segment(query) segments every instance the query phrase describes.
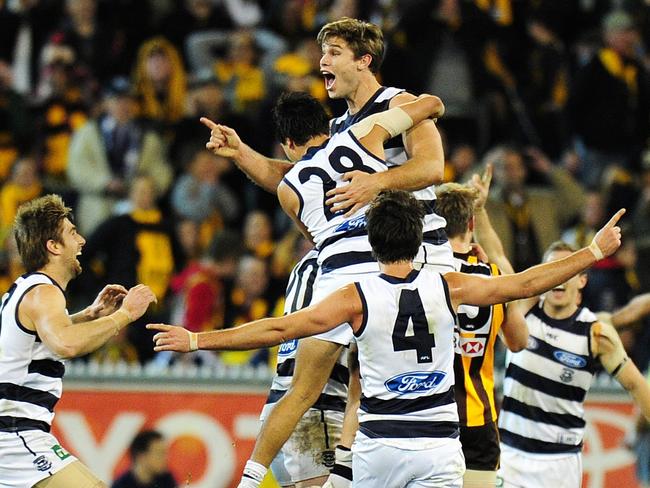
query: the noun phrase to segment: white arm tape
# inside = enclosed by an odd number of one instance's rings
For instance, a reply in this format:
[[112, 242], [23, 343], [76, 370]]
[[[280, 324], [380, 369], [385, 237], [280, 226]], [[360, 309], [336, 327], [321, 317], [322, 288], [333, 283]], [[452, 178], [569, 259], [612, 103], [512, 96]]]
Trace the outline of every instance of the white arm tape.
[[378, 125], [383, 128], [393, 137], [406, 131], [413, 126], [413, 121], [409, 115], [402, 109], [397, 106], [388, 110], [371, 115], [353, 125], [350, 129], [356, 138], [361, 138], [370, 133], [374, 126]]

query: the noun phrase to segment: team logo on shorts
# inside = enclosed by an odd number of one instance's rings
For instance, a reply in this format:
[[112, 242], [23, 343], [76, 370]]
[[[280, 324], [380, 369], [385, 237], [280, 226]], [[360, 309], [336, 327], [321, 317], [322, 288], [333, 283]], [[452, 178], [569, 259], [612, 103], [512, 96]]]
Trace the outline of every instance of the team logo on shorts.
[[279, 345], [278, 351], [278, 355], [283, 356], [287, 356], [291, 354], [296, 350], [298, 345], [298, 339], [294, 339], [283, 343]]
[[44, 455], [42, 455], [37, 457], [37, 458], [33, 460], [33, 463], [38, 471], [46, 471], [50, 470], [52, 466], [52, 462]]
[[334, 466], [335, 462], [335, 452], [331, 450], [327, 450], [322, 452], [322, 464], [326, 467], [330, 469]]
[[553, 352], [554, 358], [558, 361], [567, 366], [578, 369], [586, 367], [587, 362], [584, 358], [574, 354], [565, 351], [557, 350]]
[[387, 380], [384, 384], [389, 391], [402, 394], [418, 392], [425, 392], [435, 389], [442, 381], [446, 376], [445, 372], [436, 370], [432, 372], [410, 372], [397, 375]]
[[69, 453], [59, 445], [57, 444], [51, 447], [52, 450], [59, 459], [64, 460], [69, 457], [70, 457], [70, 453]]

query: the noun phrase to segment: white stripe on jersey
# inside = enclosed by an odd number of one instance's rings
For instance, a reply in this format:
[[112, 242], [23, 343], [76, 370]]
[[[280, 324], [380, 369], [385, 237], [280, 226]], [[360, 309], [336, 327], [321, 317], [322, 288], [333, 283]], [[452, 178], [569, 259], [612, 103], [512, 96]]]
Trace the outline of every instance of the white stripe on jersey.
[[311, 151], [286, 174], [283, 181], [299, 196], [301, 207], [298, 216], [312, 237], [319, 251], [318, 263], [323, 274], [333, 269], [354, 265], [373, 271], [378, 268], [372, 255], [365, 225], [365, 213], [367, 205], [358, 210], [351, 218], [344, 217], [343, 213], [332, 214], [324, 202], [326, 192], [344, 183], [343, 175], [353, 169], [371, 173], [387, 171], [385, 163], [371, 154], [361, 145], [350, 131], [333, 135], [323, 147]]
[[526, 349], [518, 353], [511, 354], [504, 384], [504, 399], [499, 421], [502, 442], [508, 446], [528, 452], [547, 453], [575, 452], [580, 449], [584, 433], [584, 399], [591, 384], [594, 372], [594, 363], [590, 348], [590, 327], [597, 317], [583, 306], [573, 316], [563, 320], [552, 319], [543, 312], [543, 303], [528, 312], [526, 318], [530, 333], [529, 343]]
[[54, 415], [54, 406], [62, 394], [62, 378], [64, 371], [64, 364], [60, 357], [50, 350], [38, 337], [36, 333], [25, 328], [18, 321], [17, 308], [26, 293], [36, 286], [46, 284], [58, 286], [51, 278], [42, 273], [33, 273], [19, 277], [3, 298], [0, 310], [0, 376], [0, 430], [30, 430], [36, 428], [48, 430]]
[[363, 324], [357, 334], [362, 391], [363, 395], [359, 412], [360, 431], [388, 445], [412, 449], [425, 449], [436, 438], [457, 436], [458, 415], [453, 393], [454, 377], [454, 357], [453, 342], [455, 315], [450, 307], [446, 283], [439, 273], [426, 269], [412, 272], [403, 279], [382, 275], [366, 278], [356, 284], [364, 307]]

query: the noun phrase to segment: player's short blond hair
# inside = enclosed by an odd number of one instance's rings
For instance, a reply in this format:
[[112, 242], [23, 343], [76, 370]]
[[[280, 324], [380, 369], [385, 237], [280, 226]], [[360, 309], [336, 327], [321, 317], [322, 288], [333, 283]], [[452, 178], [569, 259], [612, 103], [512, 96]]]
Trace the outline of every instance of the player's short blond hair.
[[474, 207], [479, 195], [477, 190], [469, 186], [456, 183], [447, 183], [440, 186], [436, 189], [437, 200], [435, 205], [436, 213], [441, 216], [447, 221], [446, 230], [447, 236], [451, 238], [466, 234], [469, 224], [474, 215]]
[[330, 37], [338, 37], [344, 40], [352, 51], [357, 59], [367, 54], [371, 56], [372, 60], [369, 66], [370, 71], [374, 73], [378, 72], [383, 60], [385, 50], [384, 43], [383, 34], [381, 30], [377, 25], [357, 19], [344, 17], [336, 21], [331, 22], [323, 26], [317, 36], [317, 43], [322, 46]]

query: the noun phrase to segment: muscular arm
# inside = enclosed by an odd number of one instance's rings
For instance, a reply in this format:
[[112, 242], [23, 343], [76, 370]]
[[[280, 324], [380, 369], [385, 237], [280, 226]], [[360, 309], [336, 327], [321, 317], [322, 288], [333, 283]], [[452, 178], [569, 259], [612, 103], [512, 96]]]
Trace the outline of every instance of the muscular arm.
[[615, 329], [607, 323], [595, 322], [591, 328], [591, 332], [593, 355], [600, 361], [603, 366], [631, 395], [645, 417], [650, 421], [650, 386], [633, 362], [627, 356], [620, 339]]
[[635, 297], [623, 307], [615, 311], [611, 316], [611, 321], [615, 328], [626, 326], [639, 320], [650, 313], [650, 293], [646, 293]]
[[203, 116], [200, 121], [211, 130], [210, 139], [205, 147], [216, 155], [228, 158], [234, 161], [237, 166], [255, 183], [271, 193], [275, 193], [278, 186], [284, 176], [291, 168], [292, 164], [288, 162], [265, 157], [241, 141], [237, 133], [231, 128], [218, 124]]
[[[332, 293], [319, 302], [299, 311], [280, 317], [263, 319], [247, 323], [241, 326], [222, 330], [203, 332], [196, 335], [198, 349], [211, 350], [246, 350], [279, 344], [290, 339], [310, 336], [330, 330], [343, 323], [350, 323], [354, 330], [360, 326], [363, 312], [361, 300], [354, 284], [349, 284]], [[190, 334], [185, 328], [161, 324], [148, 324], [147, 328], [160, 331], [154, 336], [155, 351], [167, 350], [181, 352], [190, 352]]]
[[42, 285], [36, 287], [25, 295], [19, 309], [19, 317], [21, 321], [28, 329], [36, 331], [41, 339], [51, 350], [64, 359], [76, 357], [89, 353], [99, 348], [130, 322], [129, 313], [118, 311], [110, 315], [94, 320], [83, 322], [73, 322], [65, 311], [66, 304], [64, 295], [58, 288], [52, 285]]
[[343, 346], [333, 343], [313, 338], [300, 340], [298, 348], [294, 375], [292, 383], [288, 391], [276, 405], [264, 422], [250, 459], [268, 467], [286, 441], [294, 430], [300, 419], [304, 414], [316, 401], [326, 383]]
[[[343, 179], [351, 181], [348, 185], [341, 186], [327, 193], [326, 205], [332, 205], [332, 212], [346, 210], [346, 216], [352, 215], [384, 189], [400, 189], [410, 191], [426, 188], [442, 181], [444, 170], [444, 155], [440, 135], [433, 121], [427, 118], [441, 116], [444, 112], [444, 106], [438, 97], [427, 95], [416, 98], [409, 94], [400, 94], [391, 100], [391, 109], [400, 106], [413, 120], [414, 127], [403, 135], [406, 152], [411, 157], [405, 163], [386, 172], [375, 173], [370, 175], [359, 171], [353, 171], [345, 174]], [[388, 133], [384, 131], [377, 131], [378, 135], [388, 139]], [[379, 150], [370, 148], [371, 152], [379, 155]], [[372, 147], [376, 147], [377, 142], [373, 140]], [[365, 144], [370, 144], [365, 140], [361, 140]]]
[[291, 218], [301, 232], [309, 241], [313, 243], [313, 239], [308, 230], [298, 216], [300, 209], [300, 201], [297, 194], [286, 183], [282, 182], [278, 185], [277, 190], [278, 198], [281, 205], [286, 214]]
[[562, 259], [538, 265], [516, 274], [493, 277], [485, 277], [454, 272], [445, 274], [444, 277], [449, 286], [452, 304], [456, 310], [460, 304], [468, 304], [482, 306], [508, 302], [519, 299], [538, 295], [566, 281], [571, 277], [586, 269], [597, 261], [596, 252], [602, 253], [601, 258], [613, 254], [620, 246], [620, 228], [615, 225], [626, 211], [620, 209], [596, 235], [592, 243], [596, 251], [586, 247]]
[[502, 338], [509, 350], [513, 352], [518, 352], [522, 350], [526, 347], [528, 341], [529, 333], [525, 317], [521, 305], [517, 302], [513, 302], [507, 305], [505, 318], [501, 328]]

